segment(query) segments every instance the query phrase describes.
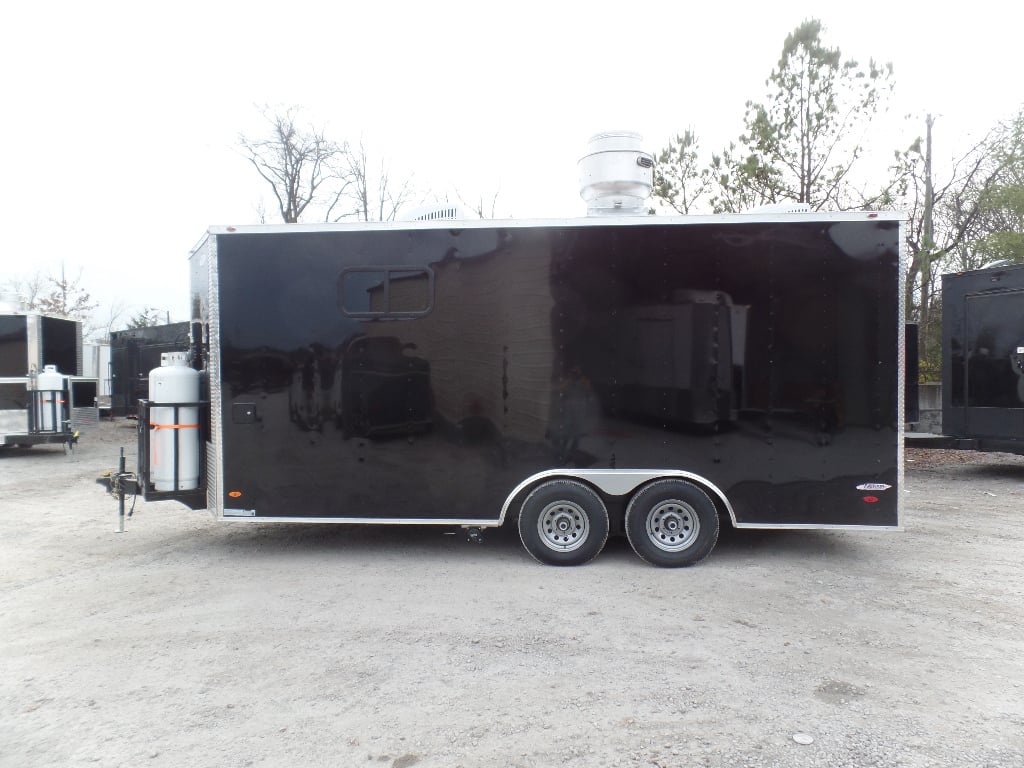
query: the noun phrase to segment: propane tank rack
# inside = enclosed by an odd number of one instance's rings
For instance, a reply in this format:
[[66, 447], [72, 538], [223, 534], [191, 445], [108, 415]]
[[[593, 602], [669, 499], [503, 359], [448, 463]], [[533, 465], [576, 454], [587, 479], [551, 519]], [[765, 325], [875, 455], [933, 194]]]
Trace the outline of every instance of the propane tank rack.
[[[137, 489], [145, 501], [176, 500], [193, 509], [206, 508], [206, 445], [209, 433], [209, 401], [201, 401], [177, 403], [157, 403], [141, 398], [138, 402], [138, 422]], [[167, 441], [171, 449], [170, 464], [171, 490], [157, 490], [154, 474], [153, 450], [155, 436], [163, 430], [170, 430], [173, 438]], [[182, 438], [183, 434], [196, 437], [192, 448], [196, 453], [198, 475], [194, 487], [181, 487], [192, 483], [183, 483], [183, 460]], [[174, 413], [169, 424], [154, 424], [152, 411], [157, 408]], [[198, 414], [195, 418], [189, 417], [189, 423], [182, 423], [182, 414]]]
[[33, 376], [2, 379], [2, 383], [16, 383], [20, 386], [28, 385], [28, 396], [24, 402], [26, 419], [18, 430], [5, 432], [0, 428], [0, 444], [25, 446], [63, 443], [67, 449], [72, 449], [78, 441], [79, 432], [74, 419], [74, 392], [69, 384], [72, 378], [56, 374], [61, 384], [50, 384], [50, 388], [41, 391], [35, 384], [37, 377]]

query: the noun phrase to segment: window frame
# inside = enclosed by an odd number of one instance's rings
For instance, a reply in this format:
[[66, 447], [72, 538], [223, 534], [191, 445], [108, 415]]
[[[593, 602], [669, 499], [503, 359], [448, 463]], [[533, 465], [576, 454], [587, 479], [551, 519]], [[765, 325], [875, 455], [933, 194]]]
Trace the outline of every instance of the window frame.
[[[426, 266], [394, 265], [362, 265], [342, 268], [337, 280], [337, 301], [340, 312], [346, 317], [357, 319], [385, 319], [392, 320], [413, 319], [423, 317], [431, 313], [434, 305], [434, 287], [435, 279], [433, 270]], [[345, 281], [347, 276], [356, 273], [380, 275], [385, 298], [386, 310], [356, 310], [345, 305]], [[421, 273], [427, 277], [426, 294], [425, 293], [426, 305], [423, 309], [409, 310], [391, 310], [391, 286], [392, 280], [403, 279], [407, 273]], [[403, 273], [403, 277], [393, 278], [395, 273]]]

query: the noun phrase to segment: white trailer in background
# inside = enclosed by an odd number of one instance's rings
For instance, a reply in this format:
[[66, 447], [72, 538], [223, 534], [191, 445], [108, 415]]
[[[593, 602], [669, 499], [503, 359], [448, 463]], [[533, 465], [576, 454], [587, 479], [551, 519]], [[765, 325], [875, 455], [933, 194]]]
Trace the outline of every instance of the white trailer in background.
[[112, 379], [111, 356], [111, 346], [108, 340], [107, 342], [92, 342], [83, 344], [83, 376], [97, 380], [97, 407], [102, 412], [109, 412], [111, 407], [111, 389]]
[[29, 310], [17, 302], [2, 302], [0, 306], [0, 446], [26, 447], [38, 444], [55, 443], [74, 444], [81, 428], [93, 425], [98, 421], [97, 396], [97, 379], [82, 376], [82, 328], [80, 322], [69, 318], [48, 315]]

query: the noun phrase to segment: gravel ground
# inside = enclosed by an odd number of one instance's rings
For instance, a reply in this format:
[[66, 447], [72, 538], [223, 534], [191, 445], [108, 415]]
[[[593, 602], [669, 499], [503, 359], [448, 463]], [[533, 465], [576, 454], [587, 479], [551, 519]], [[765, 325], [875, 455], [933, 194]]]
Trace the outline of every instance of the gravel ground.
[[223, 524], [171, 503], [138, 505], [125, 534], [115, 533], [117, 504], [93, 479], [116, 465], [117, 445], [133, 446], [133, 424], [119, 420], [87, 435], [70, 456], [58, 446], [0, 452], [0, 766], [439, 766], [818, 767], [1024, 767], [1024, 586], [1020, 522], [1024, 516], [1024, 457], [908, 449], [904, 532], [726, 532], [712, 557], [692, 569], [662, 570], [646, 566], [618, 539], [587, 567], [562, 569], [540, 566], [521, 549], [514, 532], [488, 532], [481, 547], [437, 529]]

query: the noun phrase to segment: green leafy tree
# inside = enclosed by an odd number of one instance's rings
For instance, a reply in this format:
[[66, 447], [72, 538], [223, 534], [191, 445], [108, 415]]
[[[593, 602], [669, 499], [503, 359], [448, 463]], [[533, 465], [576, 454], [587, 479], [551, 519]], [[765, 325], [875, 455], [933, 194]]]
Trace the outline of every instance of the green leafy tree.
[[862, 141], [868, 125], [890, 95], [893, 83], [892, 65], [878, 66], [872, 59], [865, 67], [852, 60], [843, 60], [839, 49], [826, 47], [821, 39], [823, 28], [820, 21], [812, 19], [801, 24], [785, 41], [779, 62], [766, 82], [769, 92], [766, 102], [747, 102], [744, 131], [739, 140], [712, 160], [712, 170], [721, 189], [712, 201], [716, 211], [731, 212], [762, 204], [805, 203], [815, 210], [861, 208], [877, 203], [877, 197], [866, 197], [856, 189], [850, 174], [862, 155]]
[[170, 322], [169, 312], [155, 308], [147, 307], [132, 316], [127, 324], [127, 329], [137, 329], [157, 326]]
[[701, 167], [699, 155], [699, 141], [692, 129], [688, 129], [683, 134], [675, 136], [663, 150], [655, 158], [652, 195], [681, 215], [691, 213], [700, 199], [708, 193], [712, 185], [712, 173], [709, 168]]
[[932, 118], [928, 117], [926, 138], [917, 138], [906, 151], [897, 154], [893, 169], [893, 179], [883, 201], [908, 213], [905, 231], [908, 266], [905, 278], [906, 318], [920, 324], [921, 371], [928, 378], [938, 378], [940, 365], [941, 311], [940, 278], [943, 273], [981, 268], [997, 261], [1024, 261], [1024, 162], [1024, 119], [1020, 113], [1014, 119], [1000, 125], [958, 157], [954, 157], [940, 179], [932, 171]]
[[1024, 263], [1024, 108], [1013, 119], [998, 127], [988, 143], [988, 164], [991, 169], [990, 184], [977, 190], [969, 190], [976, 196], [978, 213], [970, 232], [967, 247], [958, 248], [956, 254], [960, 263], [966, 263], [968, 255], [974, 257], [971, 267], [995, 263]]

